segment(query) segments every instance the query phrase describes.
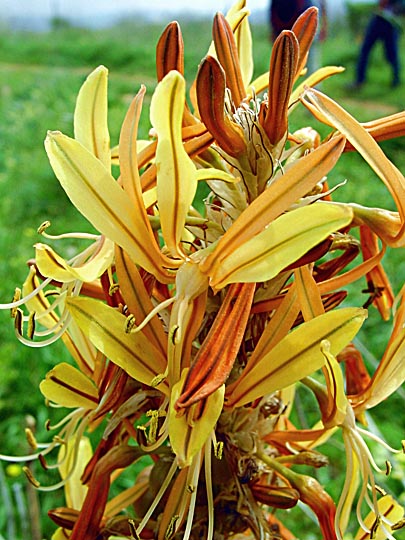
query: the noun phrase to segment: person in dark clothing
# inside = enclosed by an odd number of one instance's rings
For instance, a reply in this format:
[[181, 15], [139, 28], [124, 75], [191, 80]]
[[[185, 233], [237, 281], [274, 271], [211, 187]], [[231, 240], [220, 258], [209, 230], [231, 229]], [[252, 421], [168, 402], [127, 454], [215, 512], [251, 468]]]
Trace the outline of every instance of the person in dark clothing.
[[311, 49], [308, 61], [308, 67], [310, 72], [314, 71], [318, 66], [318, 49], [316, 42], [325, 40], [327, 29], [326, 6], [325, 0], [272, 0], [270, 3], [269, 17], [271, 33], [271, 40], [274, 41], [283, 30], [290, 30], [299, 16], [308, 8], [314, 6], [319, 9], [320, 23], [320, 30], [317, 34], [315, 41]]
[[274, 41], [283, 30], [290, 30], [296, 20], [305, 10], [313, 5], [313, 2], [309, 0], [272, 0], [270, 7], [270, 26], [272, 30], [272, 38]]
[[380, 0], [378, 11], [372, 16], [367, 27], [361, 48], [356, 70], [356, 79], [351, 88], [359, 88], [365, 83], [367, 70], [370, 54], [375, 44], [379, 41], [383, 43], [386, 60], [391, 64], [393, 74], [392, 85], [394, 87], [400, 84], [399, 40], [400, 34], [400, 27], [396, 18], [400, 8], [398, 0]]

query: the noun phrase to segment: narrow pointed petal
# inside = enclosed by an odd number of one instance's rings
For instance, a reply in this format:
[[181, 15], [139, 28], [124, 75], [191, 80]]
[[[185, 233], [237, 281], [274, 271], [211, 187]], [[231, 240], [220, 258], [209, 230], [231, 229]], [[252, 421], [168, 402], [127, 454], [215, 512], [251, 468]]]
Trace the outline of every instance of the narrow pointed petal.
[[221, 13], [217, 13], [214, 19], [213, 28], [213, 37], [218, 60], [224, 70], [226, 78], [226, 87], [230, 89], [233, 103], [238, 107], [246, 96], [246, 91], [243, 82], [235, 39], [231, 28], [225, 17]]
[[[378, 508], [380, 516], [384, 516], [384, 528], [380, 526], [377, 529], [374, 533], [373, 537], [369, 534], [365, 533], [364, 529], [361, 527], [355, 536], [354, 540], [368, 540], [372, 538], [375, 540], [384, 540], [388, 538], [387, 533], [391, 534], [395, 534], [395, 528], [392, 526], [401, 521], [404, 515], [404, 508], [390, 495], [384, 495], [378, 502]], [[364, 519], [365, 526], [371, 529], [376, 522], [376, 516], [374, 511], [371, 511]]]
[[310, 320], [315, 317], [322, 314], [325, 311], [320, 293], [312, 273], [308, 265], [299, 268], [294, 271], [297, 293], [301, 310], [304, 320]]
[[[153, 304], [137, 267], [124, 251], [118, 246], [115, 251], [115, 261], [117, 277], [121, 293], [129, 311], [135, 318], [136, 324], [140, 324], [154, 308]], [[167, 342], [167, 337], [164, 331], [162, 323], [156, 314], [150, 321], [143, 330], [144, 334], [148, 337], [152, 344], [160, 350], [162, 354], [166, 354]]]
[[254, 66], [252, 52], [252, 37], [248, 18], [246, 15], [234, 31], [234, 33], [239, 61], [242, 79], [245, 90], [250, 83], [254, 72]]
[[299, 47], [297, 39], [291, 31], [283, 31], [276, 40], [273, 46], [270, 63], [270, 70], [268, 94], [268, 107], [264, 118], [261, 123], [272, 145], [276, 145], [286, 137], [288, 128], [288, 107], [297, 69], [299, 56]]
[[142, 188], [138, 169], [139, 165], [137, 160], [138, 146], [137, 140], [139, 121], [142, 109], [142, 105], [146, 90], [146, 86], [142, 86], [138, 93], [133, 100], [127, 112], [120, 132], [119, 149], [120, 177], [122, 185], [124, 189], [131, 201], [133, 206], [137, 211], [139, 218], [143, 220], [145, 228], [152, 233], [143, 202], [142, 195]]
[[[143, 221], [135, 212], [128, 197], [100, 161], [78, 142], [58, 132], [50, 132], [46, 138], [45, 145], [52, 167], [62, 186], [77, 209], [104, 235], [125, 249], [133, 260], [150, 272], [165, 281], [170, 280], [167, 272], [163, 270], [162, 265], [173, 267], [173, 262], [169, 259], [163, 258], [157, 245]], [[146, 247], [145, 238], [151, 238]]]
[[304, 11], [298, 18], [293, 25], [292, 30], [296, 36], [299, 44], [299, 60], [296, 72], [298, 76], [305, 67], [307, 60], [309, 51], [316, 34], [318, 23], [318, 9], [313, 6]]
[[353, 215], [349, 208], [331, 203], [316, 203], [310, 206], [300, 208], [282, 215], [269, 225], [266, 229], [249, 240], [240, 244], [230, 255], [222, 259], [220, 264], [210, 276], [212, 287], [219, 289], [229, 283], [240, 282], [262, 282], [271, 279], [330, 235], [352, 222]]
[[[67, 449], [63, 445], [59, 454], [59, 460], [60, 464], [59, 469], [62, 479], [68, 478], [64, 488], [66, 503], [70, 509], [80, 510], [87, 492], [87, 487], [81, 481], [81, 476], [85, 467], [92, 457], [92, 447], [89, 437], [81, 437], [78, 443], [78, 454], [76, 464], [74, 463], [75, 459], [74, 455], [76, 442], [76, 437], [67, 440]], [[65, 452], [66, 458], [62, 459]], [[72, 471], [73, 466], [74, 470]]]
[[[382, 265], [378, 264], [366, 274], [366, 278], [370, 295], [370, 300], [378, 310], [383, 320], [387, 321], [391, 316], [391, 312], [394, 302], [394, 296], [390, 282], [386, 273]], [[378, 238], [368, 227], [360, 226], [360, 237], [362, 249], [362, 254], [365, 261], [373, 257], [379, 252]]]
[[266, 395], [288, 386], [311, 374], [325, 364], [325, 358], [321, 352], [320, 343], [325, 339], [330, 342], [332, 354], [338, 354], [353, 338], [357, 333], [367, 315], [366, 310], [355, 308], [344, 308], [326, 313], [307, 322], [291, 332], [257, 362], [254, 368], [244, 377], [243, 372], [238, 384], [232, 393], [227, 398], [226, 406], [240, 407], [256, 399], [260, 396]]
[[212, 326], [199, 351], [189, 371], [181, 394], [175, 405], [176, 410], [190, 406], [211, 394], [225, 383], [233, 366], [244, 335], [255, 290], [256, 284], [236, 284], [230, 287]]
[[219, 266], [224, 258], [233, 253], [235, 249], [261, 231], [299, 199], [309, 192], [333, 167], [342, 153], [345, 141], [343, 137], [339, 140], [336, 138], [324, 144], [295, 163], [279, 178], [275, 181], [256, 199], [250, 205], [238, 218], [220, 240], [212, 255], [208, 256], [202, 267], [208, 274]]
[[[382, 141], [404, 136], [405, 136], [405, 110], [373, 121], [362, 123], [362, 125], [371, 136], [377, 141]], [[348, 140], [344, 151], [351, 151], [355, 148]]]
[[185, 79], [177, 72], [171, 71], [158, 85], [153, 96], [151, 104], [151, 121], [158, 135], [158, 142], [156, 152], [157, 180], [157, 189], [158, 203], [162, 232], [167, 246], [172, 256], [184, 257], [184, 253], [180, 244], [188, 211], [194, 198], [197, 186], [196, 173], [196, 168], [183, 146], [182, 137], [182, 121], [185, 98]]
[[114, 253], [114, 243], [107, 239], [102, 240], [99, 251], [87, 262], [80, 266], [75, 267], [71, 266], [49, 246], [38, 242], [35, 246], [36, 254], [35, 260], [39, 271], [43, 276], [50, 277], [57, 281], [64, 283], [79, 280], [85, 282], [91, 282], [99, 278], [112, 264]]
[[90, 74], [81, 88], [78, 94], [74, 116], [74, 135], [77, 140], [102, 162], [109, 171], [111, 167], [110, 139], [107, 121], [107, 108], [108, 110], [107, 95], [108, 71], [104, 66], [100, 66]]
[[91, 380], [77, 369], [67, 363], [61, 362], [46, 375], [46, 379], [40, 383], [40, 389], [43, 395], [49, 400], [62, 406], [75, 408], [82, 407], [86, 409], [95, 409], [99, 403], [98, 391]]
[[246, 151], [246, 144], [242, 128], [229, 120], [225, 113], [225, 73], [218, 61], [215, 58], [208, 56], [202, 62], [199, 69], [196, 82], [198, 107], [201, 118], [207, 128], [216, 140], [218, 145], [228, 154], [234, 157], [237, 157]]
[[157, 78], [159, 82], [172, 70], [178, 71], [179, 73], [184, 74], [184, 45], [180, 27], [177, 21], [175, 21], [168, 24], [161, 36], [156, 47], [156, 60]]
[[169, 423], [169, 436], [172, 448], [176, 456], [180, 469], [190, 465], [194, 456], [201, 450], [214, 428], [222, 410], [224, 397], [225, 385], [223, 385], [207, 398], [196, 404], [184, 412], [177, 413], [175, 405], [182, 391], [185, 379], [187, 375], [187, 370], [184, 370], [180, 380], [173, 387], [171, 395]]
[[391, 194], [395, 202], [399, 212], [401, 221], [401, 227], [397, 234], [390, 239], [390, 245], [396, 246], [402, 239], [405, 234], [405, 180], [402, 174], [389, 160], [373, 138], [362, 125], [358, 122], [346, 111], [335, 102], [325, 95], [314, 89], [309, 89], [306, 93], [304, 99], [304, 103], [308, 103], [322, 114], [330, 125], [334, 127], [347, 138], [354, 147], [384, 183]]
[[[136, 380], [150, 386], [157, 375], [164, 372], [166, 367], [166, 359], [149, 341], [147, 337], [141, 332], [133, 333], [125, 333], [126, 317], [114, 309], [97, 300], [82, 298], [74, 298], [67, 301], [69, 310], [80, 327], [97, 349]], [[159, 388], [165, 391], [165, 387], [163, 383]]]

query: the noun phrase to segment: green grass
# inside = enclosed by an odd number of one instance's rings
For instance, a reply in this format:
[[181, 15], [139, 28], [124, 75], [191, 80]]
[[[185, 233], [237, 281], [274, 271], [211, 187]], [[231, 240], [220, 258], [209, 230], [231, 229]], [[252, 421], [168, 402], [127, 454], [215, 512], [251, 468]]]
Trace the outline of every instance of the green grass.
[[[110, 68], [109, 101], [109, 121], [112, 145], [117, 144], [120, 126], [130, 101], [143, 82], [148, 87], [147, 101], [155, 85], [154, 46], [167, 21], [160, 26], [126, 23], [117, 28], [94, 32], [81, 29], [67, 29], [41, 34], [3, 32], [0, 37], [0, 183], [0, 251], [2, 255], [0, 291], [0, 301], [5, 302], [12, 298], [15, 285], [21, 285], [27, 272], [26, 260], [33, 256], [32, 244], [40, 240], [35, 230], [45, 220], [51, 220], [54, 234], [74, 230], [91, 230], [90, 226], [72, 206], [55, 178], [48, 162], [43, 145], [47, 130], [58, 129], [71, 136], [75, 97], [86, 75], [101, 63]], [[46, 438], [43, 425], [48, 413], [44, 407], [38, 389], [38, 384], [50, 367], [67, 356], [60, 343], [40, 351], [22, 346], [15, 339], [11, 320], [7, 312], [0, 312], [0, 452], [22, 454], [27, 451], [22, 432], [27, 414], [38, 418], [38, 437]], [[403, 88], [389, 89], [390, 71], [382, 61], [381, 49], [374, 51], [369, 73], [370, 83], [358, 94], [350, 96], [345, 87], [352, 80], [357, 51], [353, 47], [353, 38], [343, 27], [332, 33], [321, 49], [322, 63], [347, 66], [347, 72], [323, 83], [322, 90], [338, 101], [360, 120], [365, 121], [404, 109]], [[390, 199], [385, 187], [359, 156], [347, 153], [341, 159], [328, 180], [333, 184], [348, 180], [338, 197], [370, 205], [390, 206]], [[185, 43], [185, 69], [188, 83], [194, 78], [200, 61], [210, 44], [210, 23], [202, 22], [182, 24]], [[256, 76], [268, 69], [270, 47], [266, 26], [253, 27]], [[372, 333], [367, 338], [367, 346], [378, 358], [386, 343], [389, 323], [382, 324], [371, 310]], [[405, 275], [405, 258], [402, 251], [387, 254], [387, 266], [393, 277], [394, 290], [398, 292]], [[384, 150], [401, 170], [405, 171], [404, 139], [383, 143]], [[301, 110], [294, 115], [293, 122], [299, 128], [314, 121], [308, 113]], [[390, 419], [383, 421], [384, 411], [377, 418], [383, 422], [382, 429], [394, 445], [397, 437], [391, 434]], [[141, 136], [146, 138], [149, 127], [148, 115], [142, 114]], [[42, 507], [46, 509], [55, 504], [54, 495], [41, 498]], [[403, 406], [398, 397], [390, 398], [386, 408]], [[5, 515], [0, 511], [0, 534], [5, 534]], [[46, 518], [44, 536], [49, 537], [51, 528]]]

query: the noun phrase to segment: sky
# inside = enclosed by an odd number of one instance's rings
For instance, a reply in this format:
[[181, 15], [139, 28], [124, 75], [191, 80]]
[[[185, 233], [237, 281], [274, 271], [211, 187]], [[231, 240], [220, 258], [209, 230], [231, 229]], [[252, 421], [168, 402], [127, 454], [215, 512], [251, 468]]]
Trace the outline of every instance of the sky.
[[[0, 0], [0, 17], [6, 18], [23, 15], [28, 17], [33, 16], [43, 17], [57, 14], [63, 16], [86, 17], [121, 12], [152, 12], [157, 14], [162, 11], [166, 13], [185, 13], [213, 15], [218, 11], [226, 12], [235, 0]], [[269, 0], [247, 0], [247, 5], [251, 12], [268, 8]], [[339, 5], [343, 5], [344, 0], [327, 0], [328, 8], [334, 9]]]

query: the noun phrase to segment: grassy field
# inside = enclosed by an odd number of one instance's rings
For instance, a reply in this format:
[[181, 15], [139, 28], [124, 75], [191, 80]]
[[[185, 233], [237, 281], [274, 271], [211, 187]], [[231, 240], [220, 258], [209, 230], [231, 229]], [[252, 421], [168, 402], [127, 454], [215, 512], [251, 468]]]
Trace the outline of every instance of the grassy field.
[[[70, 203], [55, 178], [47, 160], [43, 145], [47, 129], [58, 129], [71, 136], [75, 97], [86, 75], [101, 63], [110, 69], [109, 101], [110, 111], [109, 121], [112, 145], [117, 144], [120, 125], [132, 97], [143, 82], [148, 87], [148, 100], [155, 85], [154, 46], [167, 20], [158, 26], [127, 22], [116, 28], [95, 32], [68, 28], [42, 34], [2, 32], [0, 36], [0, 240], [1, 265], [0, 302], [6, 302], [12, 297], [15, 285], [21, 285], [27, 270], [26, 262], [33, 254], [32, 245], [39, 240], [36, 229], [45, 220], [51, 220], [54, 234], [75, 230], [92, 230]], [[22, 454], [28, 450], [22, 433], [27, 415], [36, 416], [38, 423], [38, 437], [44, 435], [43, 425], [47, 415], [37, 388], [46, 371], [65, 354], [59, 343], [42, 351], [23, 347], [14, 339], [12, 323], [7, 312], [0, 312], [0, 452]], [[404, 109], [404, 88], [390, 89], [390, 69], [384, 64], [380, 48], [374, 52], [369, 74], [370, 83], [358, 94], [350, 94], [345, 87], [352, 80], [357, 49], [352, 43], [358, 38], [350, 34], [343, 25], [333, 30], [319, 52], [323, 64], [343, 65], [348, 68], [345, 73], [324, 83], [322, 89], [361, 120], [365, 121]], [[330, 179], [331, 185], [347, 179], [349, 183], [341, 190], [340, 199], [371, 205], [389, 206], [389, 197], [383, 185], [358, 156], [347, 154], [342, 158]], [[191, 81], [195, 76], [199, 62], [206, 52], [210, 42], [210, 22], [182, 23], [185, 43], [185, 64], [187, 81]], [[254, 26], [253, 30], [256, 76], [267, 69], [270, 50], [266, 26]], [[370, 316], [374, 330], [367, 338], [367, 349], [378, 357], [386, 341], [385, 327], [371, 310]], [[387, 255], [388, 269], [392, 271], [394, 289], [397, 293], [405, 278], [405, 256], [401, 252]], [[383, 144], [384, 151], [405, 173], [405, 141], [400, 139]], [[293, 115], [293, 126], [299, 127], [314, 122], [307, 112], [302, 110]], [[0, 508], [0, 534], [7, 536], [7, 515]], [[389, 419], [380, 427], [389, 440], [395, 443]], [[400, 395], [391, 399], [386, 410], [404, 406]], [[55, 495], [45, 496], [40, 500], [44, 509], [55, 504]], [[146, 138], [149, 128], [149, 119], [143, 115], [140, 134]], [[49, 538], [49, 526], [45, 525], [44, 537]], [[15, 481], [23, 483], [23, 479], [19, 477]]]

